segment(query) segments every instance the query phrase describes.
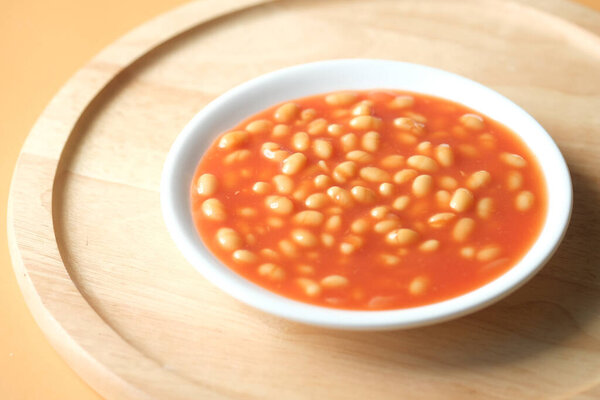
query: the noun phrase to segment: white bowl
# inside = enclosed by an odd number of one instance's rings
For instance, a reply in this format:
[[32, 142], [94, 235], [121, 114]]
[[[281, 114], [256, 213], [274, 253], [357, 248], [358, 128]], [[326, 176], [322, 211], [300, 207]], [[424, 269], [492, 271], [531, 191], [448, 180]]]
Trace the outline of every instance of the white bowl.
[[[361, 59], [347, 59], [316, 62], [283, 69], [259, 77], [233, 88], [210, 103], [193, 118], [176, 139], [167, 157], [161, 181], [161, 204], [166, 225], [175, 243], [189, 262], [211, 282], [240, 301], [271, 314], [291, 320], [324, 327], [355, 330], [377, 330], [415, 327], [459, 317], [488, 305], [507, 295], [525, 283], [546, 263], [558, 246], [563, 237], [570, 218], [572, 203], [572, 188], [568, 168], [558, 148], [546, 131], [524, 110], [500, 94], [475, 82], [451, 73], [425, 66], [394, 61]], [[502, 123], [519, 135], [537, 156], [547, 183], [548, 205], [547, 217], [540, 235], [530, 250], [515, 266], [493, 281], [477, 289], [460, 296], [434, 304], [405, 309], [378, 311], [351, 311], [315, 306], [286, 298], [266, 290], [240, 276], [217, 260], [203, 244], [194, 226], [190, 206], [190, 184], [201, 156], [217, 135], [232, 128], [244, 119], [280, 102], [316, 94], [345, 89], [366, 89], [383, 88], [404, 90], [436, 96], [458, 102]]]

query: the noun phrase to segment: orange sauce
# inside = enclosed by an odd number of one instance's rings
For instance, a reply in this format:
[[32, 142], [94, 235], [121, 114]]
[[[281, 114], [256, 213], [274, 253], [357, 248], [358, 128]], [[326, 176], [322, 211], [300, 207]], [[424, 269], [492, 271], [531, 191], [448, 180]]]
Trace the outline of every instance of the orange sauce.
[[[201, 159], [191, 186], [192, 214], [202, 241], [221, 262], [252, 282], [280, 295], [316, 305], [347, 309], [397, 309], [431, 304], [465, 294], [499, 277], [519, 261], [536, 240], [545, 219], [547, 203], [544, 178], [534, 155], [516, 135], [504, 126], [462, 105], [430, 96], [386, 90], [344, 92], [339, 96], [318, 95], [294, 100], [277, 115], [280, 104], [267, 109], [238, 124], [232, 131], [243, 131], [239, 143], [217, 138]], [[305, 162], [298, 172], [284, 174], [282, 158], [295, 153], [304, 154]], [[292, 208], [289, 213], [274, 211], [267, 199], [270, 195], [288, 198]], [[461, 187], [472, 196], [465, 209], [452, 207], [454, 194]], [[203, 174], [213, 175], [214, 192], [198, 193], [198, 181]], [[319, 208], [307, 208], [306, 197], [321, 192], [327, 203]], [[359, 201], [352, 190], [356, 185], [366, 188], [375, 196], [367, 203]], [[434, 170], [417, 169], [414, 155], [422, 155], [436, 164]], [[223, 213], [208, 215], [202, 204], [209, 199], [217, 199]], [[349, 160], [355, 165], [349, 176], [334, 174], [336, 166]], [[384, 172], [382, 180], [368, 181], [365, 167], [374, 167]], [[345, 204], [327, 192], [334, 185], [350, 196]], [[303, 211], [314, 211], [312, 225], [299, 224], [297, 214]], [[272, 178], [277, 175], [285, 175], [281, 180], [292, 184], [292, 190], [277, 186]], [[218, 231], [224, 227], [233, 230], [234, 239], [219, 239]], [[330, 157], [316, 150], [318, 140], [329, 143]], [[440, 145], [450, 149], [454, 159], [450, 163], [439, 154]], [[360, 113], [374, 124], [364, 128], [356, 121]], [[376, 231], [376, 224], [385, 220], [395, 229]], [[348, 159], [350, 151], [362, 151], [363, 158], [359, 161]], [[338, 214], [342, 223], [337, 230], [327, 221]], [[253, 188], [257, 182], [265, 182], [266, 193], [257, 193]], [[326, 187], [317, 187], [314, 178], [325, 174]], [[448, 221], [431, 222], [433, 215], [444, 213]], [[414, 182], [421, 175], [424, 189], [421, 193]], [[362, 138], [375, 131], [376, 143]], [[271, 152], [265, 151], [265, 142], [276, 143]], [[461, 219], [466, 236], [457, 232]], [[309, 145], [305, 148], [300, 137], [308, 137]], [[298, 228], [309, 232], [307, 237], [298, 234]], [[396, 243], [406, 233], [407, 242]], [[478, 170], [487, 172], [471, 178]], [[261, 121], [249, 128], [251, 121]]]

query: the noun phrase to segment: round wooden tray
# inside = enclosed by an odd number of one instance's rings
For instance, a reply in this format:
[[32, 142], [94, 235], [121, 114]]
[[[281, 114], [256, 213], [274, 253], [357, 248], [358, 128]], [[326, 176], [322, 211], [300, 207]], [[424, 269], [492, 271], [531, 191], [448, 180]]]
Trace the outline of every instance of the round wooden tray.
[[[110, 399], [385, 399], [389, 398], [472, 399], [600, 398], [600, 326], [599, 229], [600, 72], [600, 15], [565, 1], [504, 2], [488, 1], [372, 1], [354, 0], [314, 1], [206, 0], [185, 5], [140, 27], [102, 52], [65, 85], [39, 119], [22, 150], [12, 186], [9, 209], [9, 238], [16, 273], [33, 314], [61, 355], [100, 393]], [[209, 101], [227, 89], [257, 75], [289, 65], [323, 59], [348, 57], [386, 58], [427, 64], [465, 75], [503, 93], [530, 112], [555, 138], [569, 163], [574, 180], [575, 206], [569, 234], [555, 257], [535, 279], [509, 298], [472, 316], [428, 328], [384, 333], [358, 333], [330, 331], [285, 322], [244, 306], [210, 285], [183, 259], [168, 236], [160, 214], [158, 190], [162, 164], [172, 141], [188, 120]]]

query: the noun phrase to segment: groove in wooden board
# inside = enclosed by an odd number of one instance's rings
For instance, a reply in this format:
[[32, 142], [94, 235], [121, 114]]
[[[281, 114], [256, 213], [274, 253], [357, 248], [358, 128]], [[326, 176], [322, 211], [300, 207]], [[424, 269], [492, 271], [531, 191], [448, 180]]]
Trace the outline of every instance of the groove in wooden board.
[[[359, 396], [387, 397], [402, 388], [404, 395], [434, 398], [472, 398], [484, 392], [491, 398], [527, 398], [594, 385], [600, 365], [593, 299], [599, 288], [588, 280], [598, 251], [587, 248], [585, 237], [598, 237], [597, 213], [592, 206], [600, 197], [594, 183], [594, 153], [599, 141], [591, 113], [595, 98], [584, 106], [594, 87], [584, 80], [593, 69], [598, 38], [569, 23], [519, 4], [469, 1], [416, 3], [339, 1], [292, 1], [250, 8], [199, 25], [152, 50], [155, 44], [185, 30], [174, 21], [181, 17], [192, 28], [195, 3], [161, 20], [170, 28], [160, 31], [160, 41], [151, 27], [143, 27], [104, 52], [67, 86], [40, 123], [25, 147], [11, 196], [23, 222], [10, 218], [21, 236], [12, 251], [22, 254], [23, 270], [29, 270], [36, 294], [43, 294], [50, 314], [60, 320], [54, 329], [65, 327], [76, 343], [54, 340], [61, 347], [76, 346], [90, 358], [69, 360], [88, 379], [109, 378], [109, 384], [91, 382], [104, 396], [124, 398], [113, 389], [130, 390], [126, 397], [189, 398], [267, 397], [275, 394], [287, 398], [323, 397], [320, 386], [327, 383], [330, 397]], [[157, 192], [160, 167], [171, 140], [197, 109], [224, 90], [255, 75], [293, 63], [359, 54], [363, 56], [394, 57], [430, 64], [464, 74], [500, 90], [531, 111], [558, 141], [574, 171], [576, 199], [574, 221], [564, 246], [540, 276], [519, 292], [492, 308], [460, 320], [415, 331], [369, 334], [325, 331], [284, 322], [251, 310], [213, 288], [185, 263], [168, 238], [161, 222]], [[61, 144], [48, 149], [42, 141], [50, 131], [70, 135], [54, 188], [47, 189], [40, 203], [30, 202], [31, 187], [49, 187]], [[33, 232], [28, 220], [48, 220], [52, 214], [61, 255], [53, 249], [54, 237], [40, 248], [34, 238], [48, 236], [42, 226]], [[584, 44], [561, 50], [562, 59], [550, 64], [536, 65], [547, 54], [534, 48], [555, 48], [566, 37], [566, 43]], [[569, 128], [581, 115], [587, 150], [577, 145]], [[576, 105], [563, 100], [568, 118], [558, 118], [548, 95], [580, 101]], [[53, 295], [54, 288], [70, 288], [65, 267], [92, 310], [72, 286], [68, 298]], [[556, 8], [571, 10], [574, 19], [590, 21], [581, 10], [553, 1]], [[102, 343], [76, 320], [83, 314], [87, 325], [104, 334]], [[68, 118], [60, 114], [67, 99], [75, 101]], [[46, 157], [45, 174], [28, 181], [32, 171], [40, 169]], [[566, 66], [576, 66], [577, 77], [558, 73]], [[532, 18], [542, 18], [544, 29], [529, 26]], [[351, 42], [344, 23], [356, 22]], [[127, 49], [133, 45], [135, 51], [123, 58], [118, 46]], [[578, 374], [573, 373], [574, 362], [557, 364], [556, 360], [577, 360]], [[580, 271], [563, 267], [575, 258]], [[297, 46], [313, 36], [315, 46]], [[85, 91], [84, 77], [96, 82]], [[546, 30], [548, 22], [559, 22], [558, 28]], [[272, 32], [278, 32], [278, 42], [272, 42]], [[276, 363], [278, 369], [261, 370]], [[487, 28], [476, 38], [480, 25]], [[150, 37], [147, 54], [143, 43]], [[522, 19], [509, 19], [516, 12]], [[97, 372], [98, 364], [108, 371]]]
[[[32, 226], [31, 219], [22, 224], [23, 229], [17, 229], [20, 219], [9, 212], [9, 245], [17, 277], [34, 316], [52, 343], [74, 369], [93, 387], [104, 396], [122, 399], [136, 399], [149, 398], [144, 391], [149, 389], [172, 398], [188, 398], [190, 392], [189, 385], [173, 377], [163, 382], [155, 376], [156, 371], [170, 377], [169, 372], [148, 362], [123, 341], [107, 324], [103, 323], [80, 295], [67, 274], [58, 251], [50, 216], [51, 204], [37, 204], [36, 199], [26, 195], [19, 198], [21, 187], [25, 190], [35, 188], [46, 195], [42, 201], [52, 198], [53, 177], [65, 143], [72, 133], [72, 128], [91, 100], [98, 96], [103, 86], [114, 78], [123, 67], [165, 40], [214, 17], [256, 2], [252, 1], [201, 1], [179, 8], [138, 28], [100, 54], [85, 68], [81, 70], [65, 85], [48, 106], [32, 130], [23, 147], [19, 162], [16, 167], [9, 202], [9, 211], [17, 203], [23, 215], [36, 221]], [[38, 279], [32, 279], [31, 265], [39, 266], [39, 252], [57, 261], [51, 273]], [[28, 153], [41, 155], [47, 164], [37, 164], [28, 168], [26, 158]], [[112, 65], [104, 65], [102, 70], [91, 67], [95, 60], [102, 59], [107, 53], [111, 55]], [[87, 353], [93, 341], [99, 345], [109, 347], [110, 351], [101, 350], [92, 357]], [[48, 214], [38, 215], [22, 208], [24, 204], [30, 205], [38, 213], [40, 207], [48, 209]], [[101, 341], [87, 332], [79, 332], [82, 319], [86, 330], [93, 326], [95, 335], [102, 335]], [[27, 246], [38, 238], [45, 238], [49, 243], [37, 243], [33, 246]], [[46, 281], [52, 284], [51, 290], [47, 291], [40, 288]], [[58, 302], [53, 296], [57, 291], [66, 298]], [[39, 174], [50, 174], [44, 179], [39, 179]], [[60, 182], [61, 174], [57, 173], [55, 182]], [[54, 319], [61, 314], [60, 323]], [[212, 394], [206, 393], [205, 398], [211, 398]], [[41, 292], [49, 295], [41, 298]], [[146, 37], [144, 41], [135, 41]], [[174, 386], [168, 387], [169, 381]]]

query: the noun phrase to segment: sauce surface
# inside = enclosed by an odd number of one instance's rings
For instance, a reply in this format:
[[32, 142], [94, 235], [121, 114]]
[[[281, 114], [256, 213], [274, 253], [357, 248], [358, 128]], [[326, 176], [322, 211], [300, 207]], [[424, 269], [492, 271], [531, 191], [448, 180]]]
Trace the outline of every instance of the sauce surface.
[[502, 125], [459, 104], [431, 96], [387, 90], [337, 92], [298, 99], [263, 110], [217, 138], [201, 159], [191, 184], [192, 216], [203, 243], [221, 262], [254, 283], [283, 296], [309, 303], [335, 308], [373, 310], [406, 308], [434, 303], [461, 295], [492, 281], [518, 262], [537, 239], [546, 216], [545, 182], [535, 156], [515, 134]]

